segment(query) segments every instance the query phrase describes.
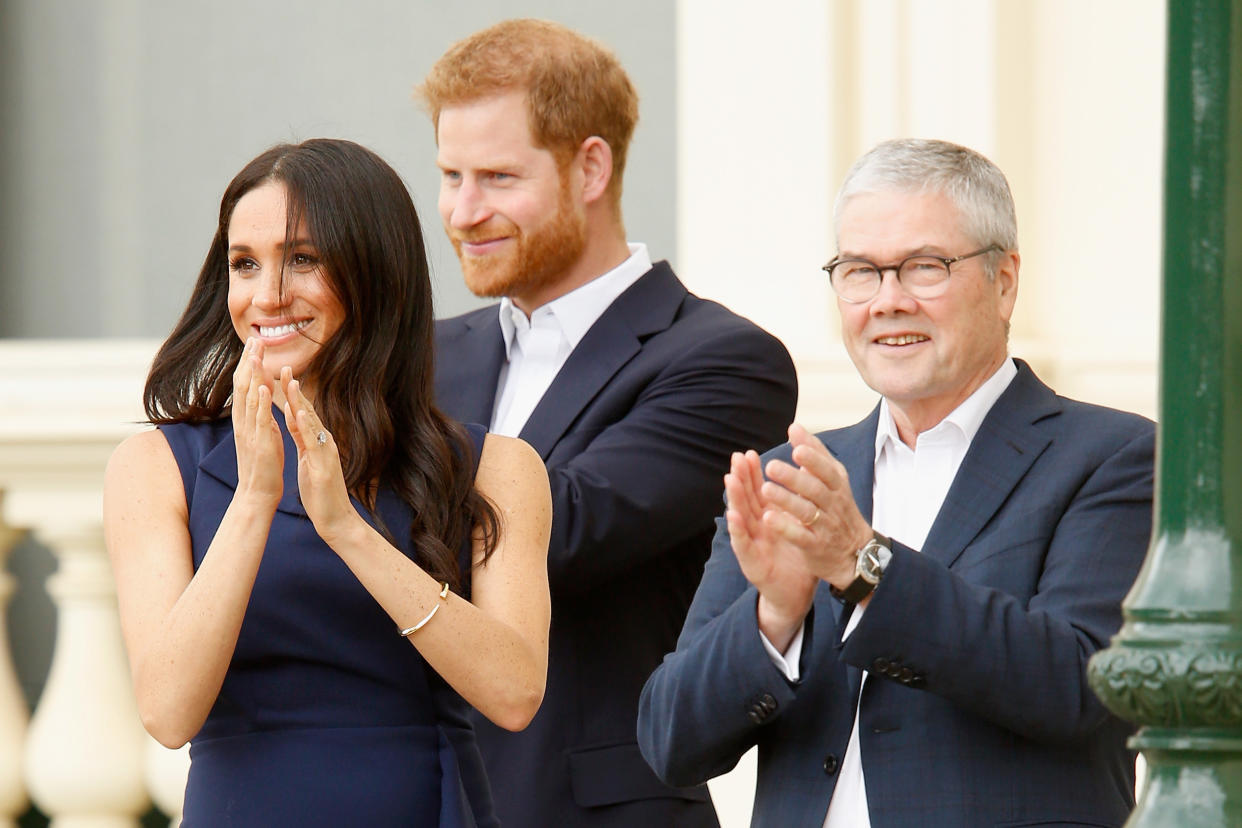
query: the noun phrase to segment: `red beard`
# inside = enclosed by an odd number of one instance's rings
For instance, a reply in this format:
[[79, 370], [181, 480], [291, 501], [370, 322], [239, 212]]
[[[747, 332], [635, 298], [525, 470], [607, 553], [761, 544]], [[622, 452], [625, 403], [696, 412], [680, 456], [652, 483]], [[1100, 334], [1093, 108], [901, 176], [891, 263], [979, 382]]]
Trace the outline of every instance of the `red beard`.
[[[506, 219], [498, 218], [466, 231], [450, 231], [450, 238], [461, 263], [464, 279], [471, 292], [482, 297], [522, 296], [538, 292], [558, 282], [580, 258], [586, 243], [585, 217], [574, 208], [567, 177], [562, 182], [556, 213], [543, 225], [528, 232], [522, 231]], [[505, 236], [516, 242], [502, 252], [479, 256], [462, 255], [462, 242], [480, 241]]]

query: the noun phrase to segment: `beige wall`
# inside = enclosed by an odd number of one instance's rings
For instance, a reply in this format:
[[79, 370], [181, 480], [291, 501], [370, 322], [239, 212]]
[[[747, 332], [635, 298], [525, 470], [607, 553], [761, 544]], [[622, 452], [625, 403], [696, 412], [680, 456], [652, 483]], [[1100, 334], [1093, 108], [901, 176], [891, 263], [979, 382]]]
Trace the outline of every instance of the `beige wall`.
[[837, 0], [776, 0], [759, 15], [747, 0], [682, 0], [679, 6], [678, 73], [679, 272], [693, 290], [737, 308], [780, 336], [796, 357], [802, 388], [801, 418], [814, 427], [849, 423], [870, 408], [875, 397], [856, 379], [839, 343], [836, 311], [820, 266], [832, 256], [831, 201], [847, 167], [857, 155], [884, 137], [938, 137], [965, 143], [988, 154], [1007, 172], [1017, 205], [1023, 268], [1011, 353], [1026, 359], [1061, 393], [1154, 415], [1155, 406], [1163, 93], [1164, 7], [1158, 0]]
[[[812, 427], [826, 427], [854, 422], [874, 406], [876, 396], [859, 381], [839, 342], [836, 309], [820, 266], [832, 256], [831, 201], [851, 160], [881, 139], [904, 136], [944, 138], [969, 145], [992, 157], [1008, 175], [1018, 208], [1022, 264], [1019, 305], [1011, 336], [1011, 354], [1026, 359], [1060, 393], [1148, 414], [1155, 414], [1163, 122], [1164, 5], [1158, 0], [777, 0], [757, 6], [748, 0], [680, 0], [678, 21], [679, 273], [694, 291], [725, 302], [783, 338], [796, 359], [801, 387], [799, 418]], [[724, 828], [746, 826], [753, 789], [754, 753], [712, 785]]]

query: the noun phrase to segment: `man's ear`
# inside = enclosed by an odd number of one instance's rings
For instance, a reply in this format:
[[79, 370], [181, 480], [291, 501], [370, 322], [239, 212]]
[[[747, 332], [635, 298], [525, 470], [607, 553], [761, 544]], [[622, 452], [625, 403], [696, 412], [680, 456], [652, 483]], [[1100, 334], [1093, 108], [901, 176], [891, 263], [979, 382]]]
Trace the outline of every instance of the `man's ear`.
[[1000, 299], [1003, 316], [1007, 322], [1012, 315], [1017, 295], [1020, 265], [1020, 257], [1017, 251], [1007, 251], [1001, 258], [997, 265], [997, 270], [995, 279], [1000, 289]]
[[599, 136], [590, 136], [583, 141], [577, 154], [577, 159], [583, 175], [582, 196], [585, 203], [591, 203], [602, 197], [606, 192], [612, 176], [612, 153], [609, 144]]

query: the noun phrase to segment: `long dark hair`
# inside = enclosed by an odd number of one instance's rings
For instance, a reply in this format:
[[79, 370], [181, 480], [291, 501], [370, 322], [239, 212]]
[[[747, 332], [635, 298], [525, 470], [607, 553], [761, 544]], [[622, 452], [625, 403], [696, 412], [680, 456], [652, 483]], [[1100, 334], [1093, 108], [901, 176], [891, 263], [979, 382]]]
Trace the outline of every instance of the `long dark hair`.
[[462, 427], [444, 416], [433, 404], [433, 326], [432, 290], [418, 217], [408, 191], [397, 173], [373, 152], [346, 140], [314, 139], [295, 145], [279, 144], [255, 158], [230, 182], [221, 202], [217, 229], [186, 310], [155, 358], [144, 391], [145, 410], [152, 424], [213, 421], [224, 415], [231, 403], [232, 375], [244, 346], [233, 328], [228, 309], [228, 228], [236, 203], [251, 190], [270, 182], [280, 182], [288, 194], [287, 243], [303, 219], [329, 282], [346, 314], [339, 328], [319, 349], [305, 372], [315, 380], [315, 408], [340, 448], [345, 481], [352, 495], [374, 508], [377, 488], [390, 488], [408, 505], [413, 517], [409, 535], [421, 565], [435, 578], [461, 590], [463, 579], [457, 553], [474, 533], [483, 538], [485, 558], [496, 548], [499, 515], [473, 487], [471, 446]]

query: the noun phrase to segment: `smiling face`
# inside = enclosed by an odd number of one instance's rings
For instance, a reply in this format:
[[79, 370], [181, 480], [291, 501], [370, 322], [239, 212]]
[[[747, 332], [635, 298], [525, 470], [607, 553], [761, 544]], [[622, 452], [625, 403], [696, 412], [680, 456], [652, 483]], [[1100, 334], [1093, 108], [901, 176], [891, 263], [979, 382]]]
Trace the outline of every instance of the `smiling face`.
[[[893, 271], [885, 271], [880, 292], [868, 302], [853, 304], [838, 301], [845, 347], [864, 381], [887, 399], [904, 441], [936, 425], [993, 374], [1007, 354], [1007, 327], [1016, 299], [1019, 257], [1015, 251], [1001, 253], [994, 280], [987, 279], [983, 256], [953, 264], [946, 291], [933, 299], [915, 299], [903, 290]], [[949, 198], [939, 192], [889, 192], [859, 193], [843, 206], [838, 227], [838, 248], [841, 256], [866, 258], [884, 267], [912, 255], [926, 253], [943, 257], [955, 257], [987, 244], [962, 233], [958, 210]]]
[[294, 376], [300, 378], [321, 346], [338, 330], [346, 315], [319, 261], [318, 252], [302, 220], [286, 247], [287, 196], [284, 185], [271, 181], [244, 194], [234, 206], [228, 229], [229, 288], [228, 305], [233, 327], [243, 342], [252, 336], [264, 342], [264, 372], [269, 383], [276, 378], [284, 365], [292, 368]]
[[550, 150], [534, 146], [529, 127], [525, 92], [516, 91], [445, 107], [440, 113], [437, 127], [438, 163], [442, 173], [438, 206], [447, 233], [459, 257], [467, 286], [475, 295], [491, 297], [509, 296], [527, 313], [564, 291], [560, 287], [573, 280], [572, 272], [586, 247], [587, 229], [584, 205], [574, 198], [569, 175]]

